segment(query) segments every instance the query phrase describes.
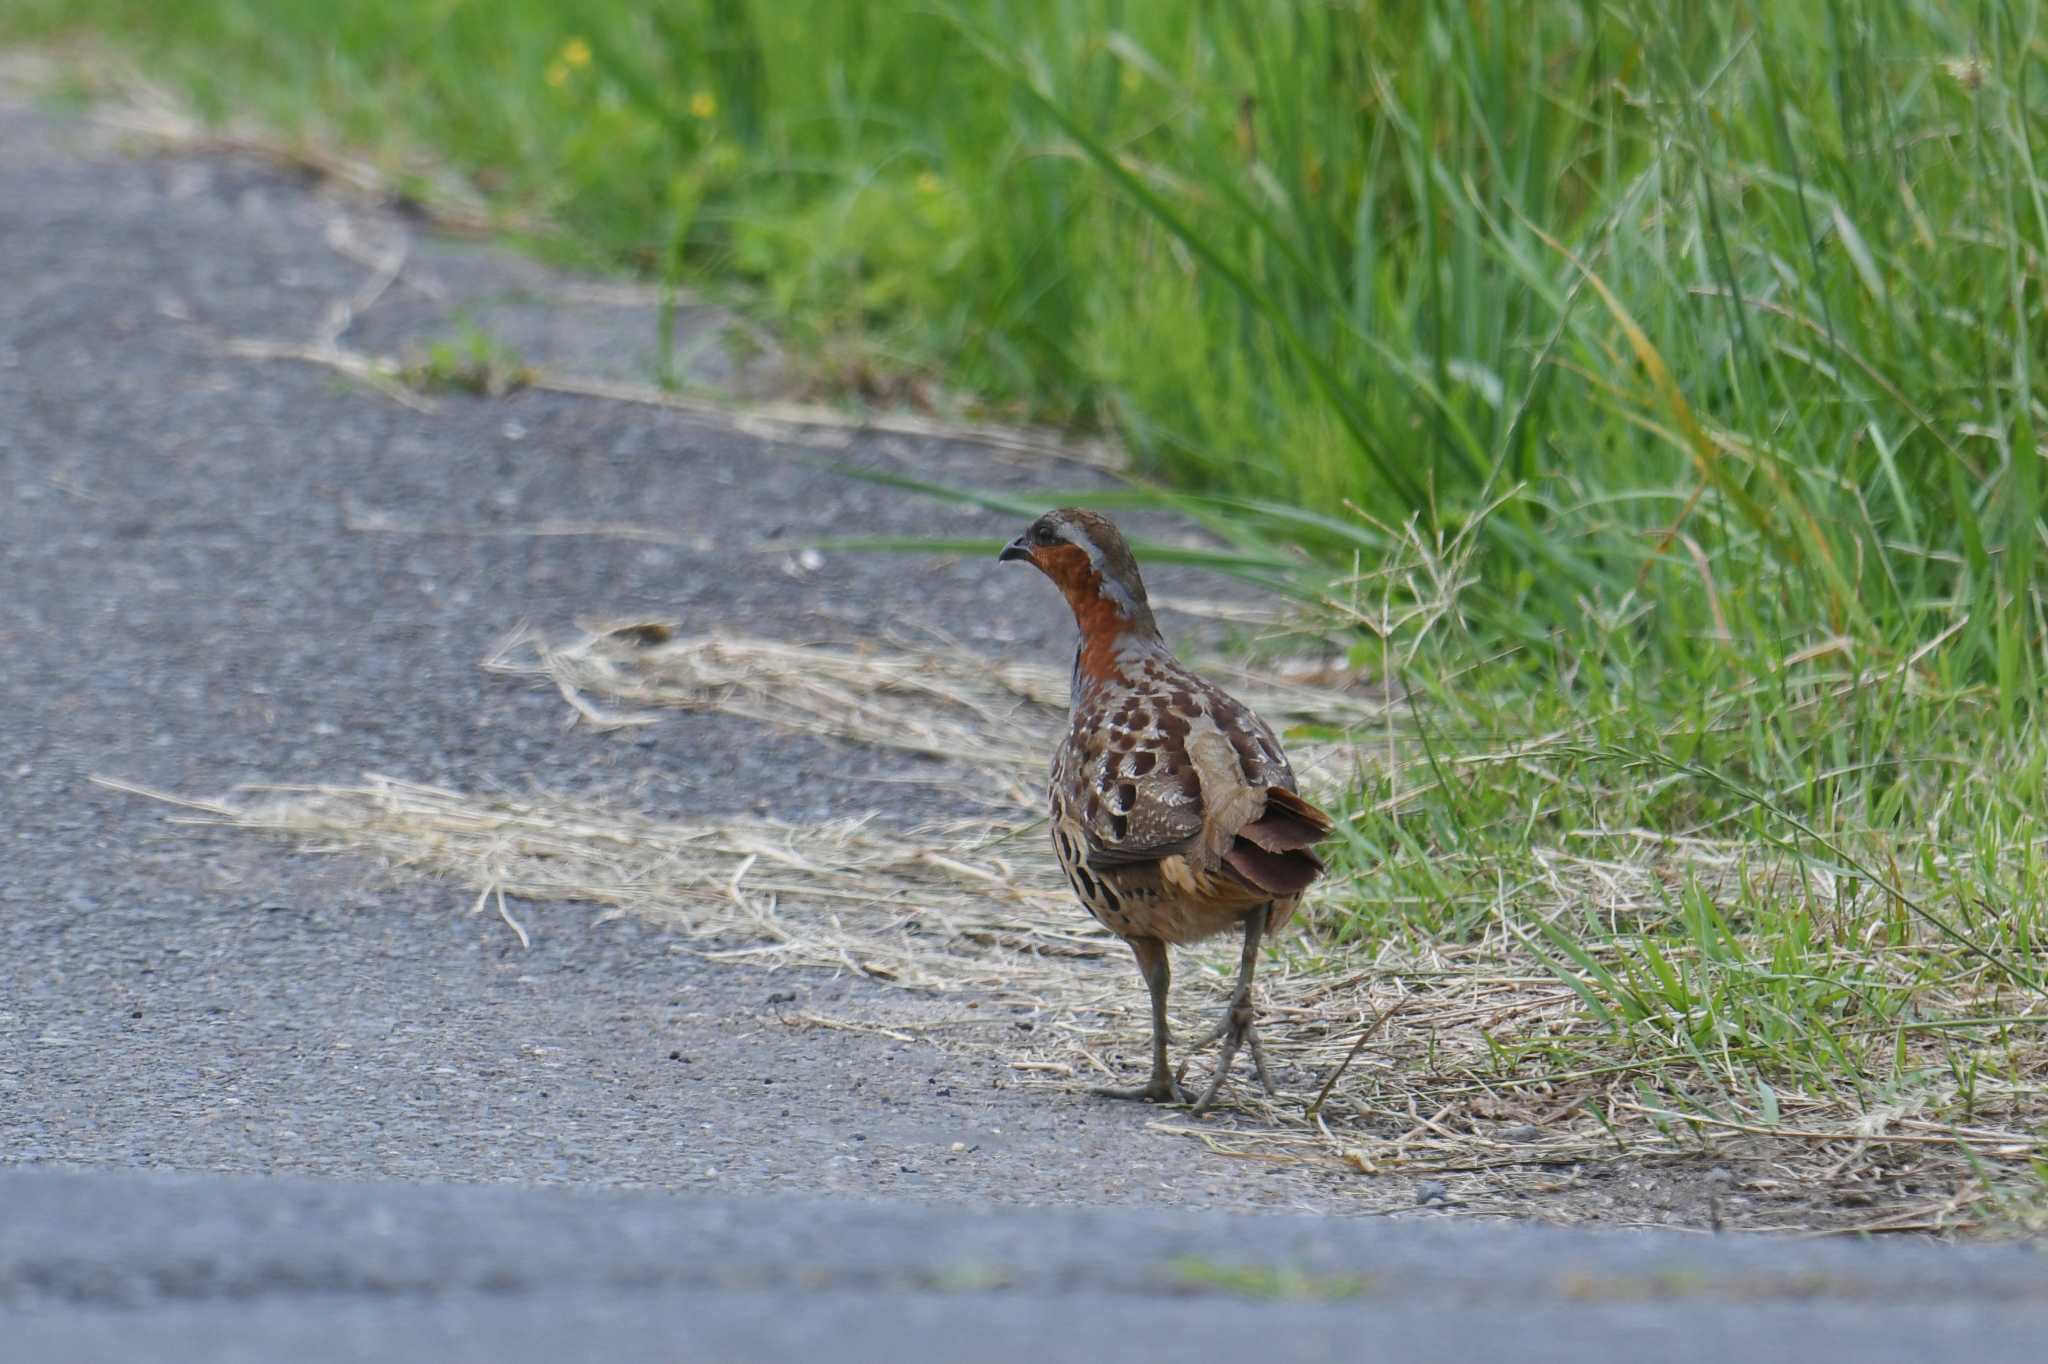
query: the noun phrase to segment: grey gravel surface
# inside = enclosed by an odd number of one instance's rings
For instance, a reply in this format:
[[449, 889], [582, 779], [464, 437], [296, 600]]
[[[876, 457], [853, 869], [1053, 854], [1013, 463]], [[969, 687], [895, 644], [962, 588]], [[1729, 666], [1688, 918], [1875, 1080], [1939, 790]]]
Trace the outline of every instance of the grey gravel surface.
[[[421, 241], [406, 220], [235, 159], [124, 156], [76, 123], [4, 104], [0, 113], [0, 1026], [0, 1228], [0, 1310], [32, 1358], [104, 1358], [148, 1337], [150, 1358], [795, 1357], [832, 1343], [848, 1358], [888, 1357], [908, 1338], [928, 1357], [1088, 1357], [1110, 1338], [1131, 1358], [1255, 1346], [1267, 1357], [1353, 1357], [1360, 1339], [1424, 1356], [1513, 1339], [1516, 1357], [1700, 1357], [1772, 1340], [1819, 1358], [1902, 1359], [1945, 1335], [1987, 1360], [2040, 1327], [2037, 1262], [2027, 1252], [1807, 1247], [1232, 1215], [1250, 1209], [1343, 1209], [1347, 1177], [1238, 1163], [1145, 1131], [1146, 1109], [1015, 1090], [995, 1061], [791, 1023], [794, 1010], [860, 1004], [872, 982], [712, 967], [650, 927], [567, 906], [528, 907], [531, 951], [445, 891], [244, 837], [166, 828], [161, 807], [89, 784], [95, 773], [202, 796], [251, 780], [344, 781], [370, 770], [473, 790], [581, 790], [667, 814], [757, 810], [799, 820], [883, 806], [904, 817], [939, 810], [932, 763], [709, 717], [682, 717], [628, 740], [565, 728], [559, 698], [482, 674], [475, 661], [522, 619], [555, 630], [592, 611], [804, 639], [940, 633], [988, 651], [1057, 658], [1069, 629], [1049, 591], [989, 563], [835, 556], [808, 573], [778, 544], [824, 534], [1010, 535], [1015, 527], [841, 477], [797, 452], [652, 410], [528, 392], [413, 411], [318, 368], [231, 357], [225, 338], [305, 339], [369, 277], [355, 244], [408, 244], [410, 267], [360, 323], [383, 349], [458, 333], [464, 318], [497, 318], [532, 355], [630, 372], [644, 351], [649, 316], [496, 251]], [[967, 483], [1075, 487], [1087, 470], [1005, 463], [972, 448], [856, 439], [844, 459]], [[1342, 1302], [1270, 1296], [1212, 1282], [1241, 1264], [1366, 1276]], [[531, 534], [557, 521], [656, 527], [669, 542]], [[1198, 579], [1161, 571], [1157, 589], [1208, 590]]]

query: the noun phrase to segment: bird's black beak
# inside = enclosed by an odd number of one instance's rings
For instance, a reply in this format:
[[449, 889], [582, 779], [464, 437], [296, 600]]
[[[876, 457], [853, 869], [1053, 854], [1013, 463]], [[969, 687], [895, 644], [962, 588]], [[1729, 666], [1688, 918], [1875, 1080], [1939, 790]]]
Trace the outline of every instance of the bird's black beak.
[[999, 561], [1022, 560], [1029, 560], [1032, 552], [1026, 543], [1024, 536], [1020, 536], [1005, 546], [998, 556]]

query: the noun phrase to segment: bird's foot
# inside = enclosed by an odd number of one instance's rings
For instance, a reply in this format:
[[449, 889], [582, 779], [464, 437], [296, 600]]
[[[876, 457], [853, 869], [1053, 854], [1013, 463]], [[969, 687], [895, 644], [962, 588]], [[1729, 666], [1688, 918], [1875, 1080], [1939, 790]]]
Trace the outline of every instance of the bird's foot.
[[1250, 1051], [1258, 1078], [1269, 1096], [1275, 1092], [1256, 1027], [1256, 1010], [1251, 1000], [1249, 987], [1244, 987], [1234, 995], [1221, 1020], [1198, 1045], [1221, 1038], [1223, 1043], [1212, 1080], [1200, 1099], [1191, 1107], [1195, 1115], [1204, 1114], [1213, 1104], [1241, 1046]]
[[1099, 1097], [1155, 1103], [1186, 1105], [1189, 1101], [1189, 1095], [1174, 1076], [1162, 1070], [1156, 1070], [1145, 1085], [1124, 1088], [1114, 1087], [1095, 1087], [1090, 1092]]

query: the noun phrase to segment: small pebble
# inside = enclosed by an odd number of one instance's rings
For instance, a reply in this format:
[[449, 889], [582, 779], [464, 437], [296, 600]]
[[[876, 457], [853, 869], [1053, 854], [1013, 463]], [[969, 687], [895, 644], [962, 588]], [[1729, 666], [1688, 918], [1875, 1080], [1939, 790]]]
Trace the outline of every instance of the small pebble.
[[1445, 1182], [1438, 1180], [1423, 1180], [1416, 1185], [1415, 1194], [1417, 1204], [1423, 1206], [1447, 1200], [1448, 1190]]

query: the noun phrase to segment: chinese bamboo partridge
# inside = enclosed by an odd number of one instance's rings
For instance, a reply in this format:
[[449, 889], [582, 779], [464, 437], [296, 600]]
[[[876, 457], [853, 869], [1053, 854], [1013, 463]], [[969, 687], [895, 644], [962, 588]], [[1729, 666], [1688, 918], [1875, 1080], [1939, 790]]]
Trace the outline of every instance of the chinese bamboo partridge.
[[1262, 1084], [1273, 1090], [1257, 1034], [1251, 983], [1262, 935], [1283, 925], [1324, 867], [1312, 848], [1331, 832], [1330, 818], [1297, 795], [1292, 771], [1272, 731], [1249, 709], [1179, 663], [1158, 631], [1135, 560], [1119, 530], [1105, 517], [1081, 508], [1048, 511], [1001, 551], [1001, 560], [1029, 560], [1061, 589], [1080, 629], [1072, 672], [1071, 725], [1054, 757], [1049, 790], [1052, 841], [1074, 892], [1098, 921], [1129, 943], [1151, 994], [1153, 1031], [1152, 1069], [1148, 1083], [1132, 1089], [1099, 1091], [1114, 1097], [1186, 1102], [1167, 1061], [1168, 944], [1198, 941], [1242, 925], [1245, 944], [1236, 988], [1222, 1019], [1201, 1045], [1220, 1036], [1223, 1042], [1215, 1073], [1194, 1111], [1210, 1107], [1241, 1046], [1249, 1047]]

